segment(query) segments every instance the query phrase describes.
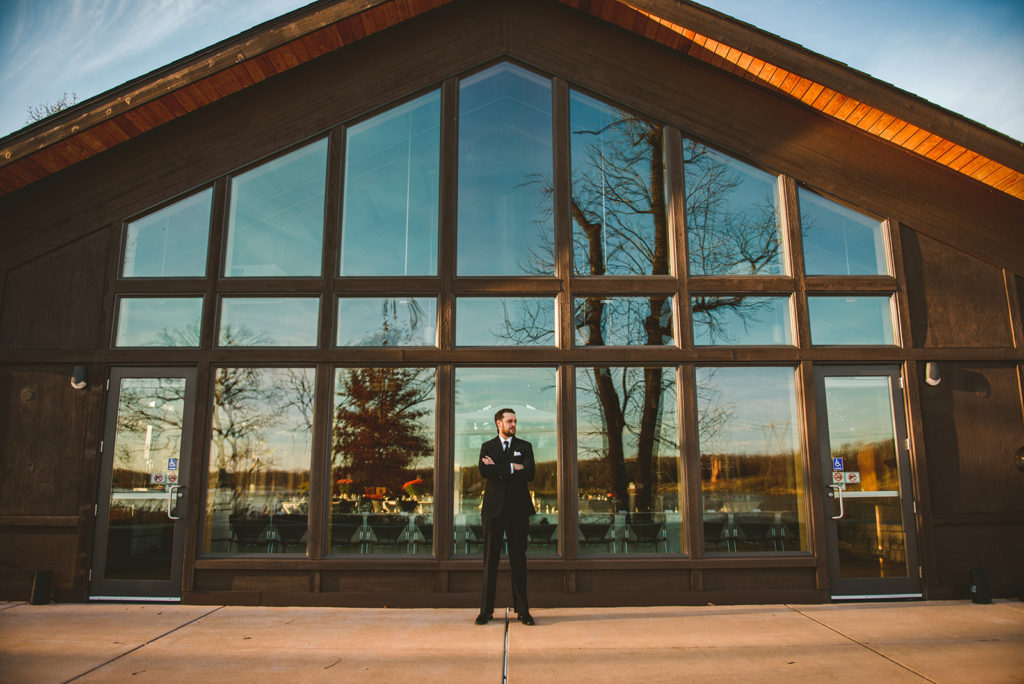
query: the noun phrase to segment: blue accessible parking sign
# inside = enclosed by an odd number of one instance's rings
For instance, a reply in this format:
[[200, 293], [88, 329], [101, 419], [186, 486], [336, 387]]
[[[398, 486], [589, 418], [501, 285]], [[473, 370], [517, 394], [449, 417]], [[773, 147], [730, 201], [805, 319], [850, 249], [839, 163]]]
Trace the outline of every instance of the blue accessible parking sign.
[[167, 468], [168, 471], [176, 471], [178, 468], [178, 458], [169, 458]]
[[833, 463], [833, 471], [840, 471], [844, 470], [843, 459], [842, 457], [835, 457], [832, 459]]

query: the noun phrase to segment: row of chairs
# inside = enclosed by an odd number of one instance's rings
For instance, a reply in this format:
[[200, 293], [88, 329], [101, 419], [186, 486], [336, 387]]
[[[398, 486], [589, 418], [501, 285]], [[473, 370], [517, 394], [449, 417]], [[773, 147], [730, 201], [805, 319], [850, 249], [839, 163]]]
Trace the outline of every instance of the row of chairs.
[[[705, 549], [709, 551], [786, 551], [799, 549], [799, 522], [796, 512], [784, 512], [779, 515], [769, 512], [727, 514], [721, 513], [704, 514], [703, 525]], [[385, 548], [397, 550], [404, 544], [406, 552], [416, 553], [418, 544], [433, 544], [433, 520], [427, 516], [410, 516], [390, 514], [352, 515], [341, 514], [333, 516], [331, 524], [331, 552], [355, 550], [360, 553], [370, 553]], [[230, 518], [232, 539], [242, 551], [255, 549], [265, 552], [288, 552], [290, 548], [304, 549], [308, 518], [303, 514], [281, 514], [270, 516], [249, 516], [234, 513]], [[633, 514], [626, 526], [615, 530], [613, 515], [582, 519], [579, 524], [579, 541], [583, 547], [606, 546], [611, 553], [621, 544], [623, 551], [628, 553], [630, 544], [653, 545], [656, 552], [662, 544], [667, 552], [666, 523], [651, 514]], [[544, 522], [529, 525], [530, 545], [548, 547], [555, 543], [558, 525]], [[465, 548], [483, 546], [483, 530], [481, 524], [470, 524]]]

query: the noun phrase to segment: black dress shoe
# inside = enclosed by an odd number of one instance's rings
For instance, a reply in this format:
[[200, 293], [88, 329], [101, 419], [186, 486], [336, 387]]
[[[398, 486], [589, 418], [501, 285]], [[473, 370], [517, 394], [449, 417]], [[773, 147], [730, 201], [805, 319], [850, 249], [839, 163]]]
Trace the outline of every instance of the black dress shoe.
[[532, 626], [536, 624], [532, 616], [528, 612], [519, 615], [518, 618], [521, 623], [525, 625]]
[[490, 613], [486, 614], [481, 612], [475, 620], [475, 624], [480, 625], [484, 625], [488, 623], [492, 618], [492, 614]]

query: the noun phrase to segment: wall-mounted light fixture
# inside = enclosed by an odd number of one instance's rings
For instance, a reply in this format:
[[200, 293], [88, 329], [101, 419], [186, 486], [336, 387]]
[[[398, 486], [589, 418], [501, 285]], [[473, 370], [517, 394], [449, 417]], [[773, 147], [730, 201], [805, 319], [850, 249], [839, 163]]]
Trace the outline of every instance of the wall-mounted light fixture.
[[73, 370], [70, 383], [74, 389], [83, 389], [88, 385], [87, 368], [83, 365], [76, 365]]
[[925, 372], [925, 380], [928, 385], [932, 386], [936, 386], [940, 384], [942, 379], [938, 363], [936, 362], [927, 362]]

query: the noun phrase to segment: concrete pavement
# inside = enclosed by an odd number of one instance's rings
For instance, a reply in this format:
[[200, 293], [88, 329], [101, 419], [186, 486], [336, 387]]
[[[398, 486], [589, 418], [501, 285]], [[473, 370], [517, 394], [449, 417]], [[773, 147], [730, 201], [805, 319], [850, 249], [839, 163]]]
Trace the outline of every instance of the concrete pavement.
[[[530, 628], [513, 621], [508, 628], [508, 682], [743, 682], [1024, 682], [1024, 602], [1001, 600], [986, 606], [963, 601], [797, 605], [534, 609], [537, 625]], [[0, 682], [257, 682], [396, 681], [406, 684], [425, 682], [501, 682], [505, 657], [504, 610], [487, 626], [474, 625], [475, 610], [316, 608], [119, 604], [50, 604], [0, 603]]]

